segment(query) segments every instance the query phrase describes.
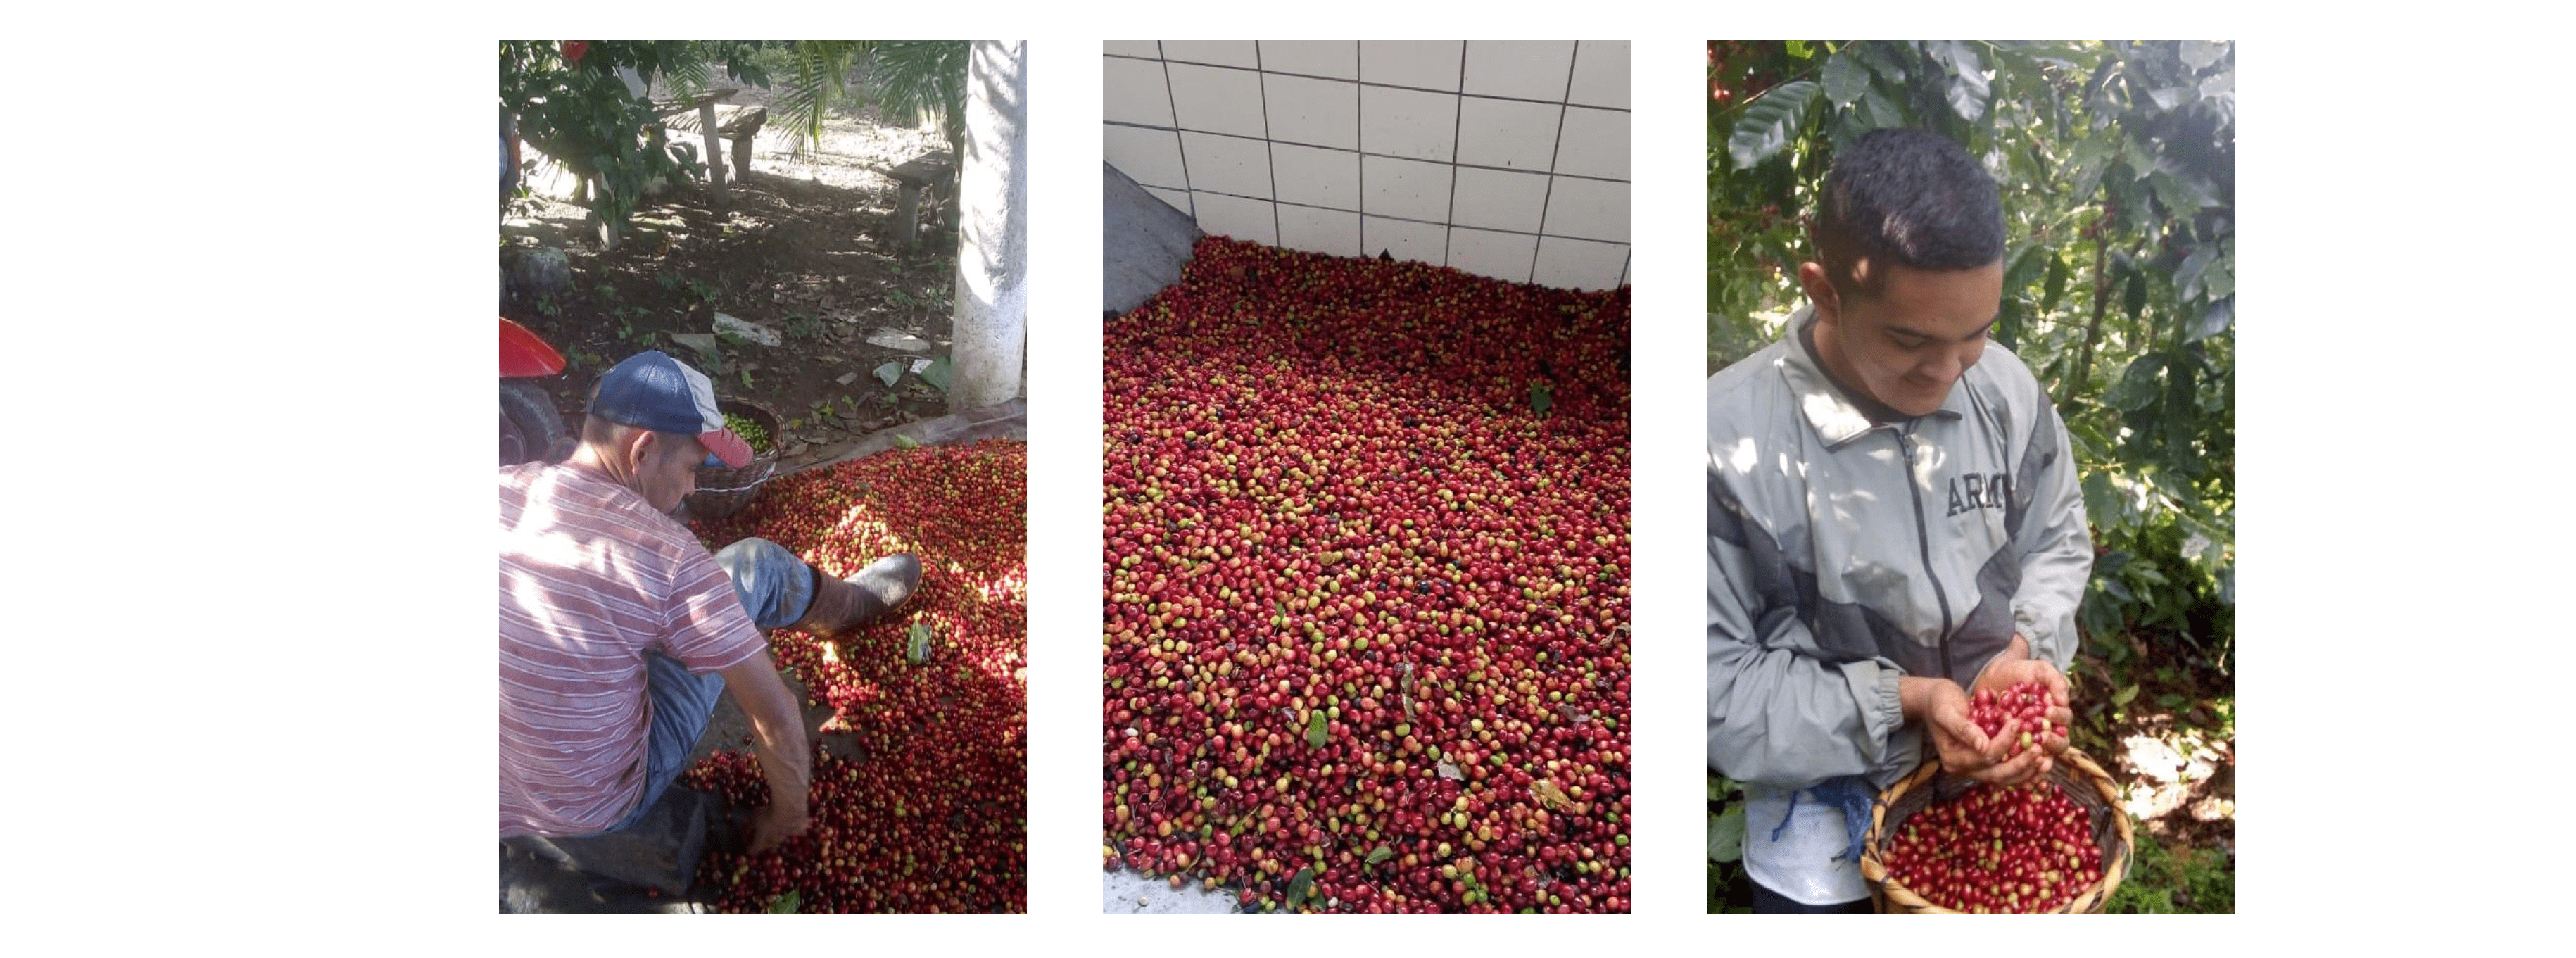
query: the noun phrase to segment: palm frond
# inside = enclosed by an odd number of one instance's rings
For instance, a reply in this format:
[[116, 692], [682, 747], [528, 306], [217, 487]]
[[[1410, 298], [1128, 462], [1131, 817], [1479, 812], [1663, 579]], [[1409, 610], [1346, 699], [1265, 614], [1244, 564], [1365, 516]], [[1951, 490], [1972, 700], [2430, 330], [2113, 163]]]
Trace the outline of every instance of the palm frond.
[[798, 134], [794, 150], [800, 154], [810, 149], [818, 150], [823, 122], [833, 104], [847, 97], [847, 79], [851, 66], [864, 47], [864, 41], [796, 41], [788, 52], [789, 73], [782, 80], [779, 112], [783, 127]]
[[931, 118], [939, 121], [953, 152], [963, 140], [963, 109], [971, 41], [879, 41], [871, 44], [870, 81], [874, 97], [888, 118], [913, 124]]

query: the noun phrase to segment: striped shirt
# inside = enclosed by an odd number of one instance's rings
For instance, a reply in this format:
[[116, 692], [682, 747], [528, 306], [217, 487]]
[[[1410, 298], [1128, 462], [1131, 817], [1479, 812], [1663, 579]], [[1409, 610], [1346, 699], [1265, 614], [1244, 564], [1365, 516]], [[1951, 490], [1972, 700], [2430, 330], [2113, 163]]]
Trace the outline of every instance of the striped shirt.
[[500, 468], [499, 691], [499, 834], [581, 835], [616, 825], [641, 797], [650, 714], [644, 651], [658, 649], [698, 674], [733, 666], [766, 650], [766, 641], [741, 604], [726, 574], [690, 532], [625, 487], [571, 466], [534, 463]]

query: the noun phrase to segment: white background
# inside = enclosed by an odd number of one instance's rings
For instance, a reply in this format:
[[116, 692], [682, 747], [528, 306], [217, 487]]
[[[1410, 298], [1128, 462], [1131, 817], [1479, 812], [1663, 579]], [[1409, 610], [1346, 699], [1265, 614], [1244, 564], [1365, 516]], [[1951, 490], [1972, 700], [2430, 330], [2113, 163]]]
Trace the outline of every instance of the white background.
[[[2555, 903], [2562, 713], [2566, 496], [2559, 492], [2569, 337], [2557, 74], [2545, 28], [2484, 19], [2475, 3], [2303, 22], [2241, 4], [2161, 3], [2126, 16], [2073, 4], [1315, 4], [983, 4], [904, 7], [634, 3], [562, 11], [521, 5], [374, 8], [333, 18], [250, 7], [20, 19], [22, 148], [11, 152], [10, 397], [18, 415], [15, 751], [9, 892], [27, 942], [95, 950], [230, 943], [265, 952], [553, 950], [1311, 954], [1324, 950], [1621, 954], [1817, 949], [1821, 925], [1703, 916], [1699, 482], [1706, 37], [2215, 35], [2239, 41], [2240, 733], [2238, 906], [2249, 918], [2041, 937], [1984, 925], [1950, 935], [1832, 926], [1854, 949], [1963, 954], [2029, 948], [2127, 954], [2299, 944], [2474, 944]], [[490, 768], [487, 445], [492, 37], [508, 35], [958, 35], [1009, 31], [1031, 37], [1031, 916], [657, 923], [493, 918]], [[1465, 26], [1519, 39], [1632, 39], [1634, 272], [1663, 280], [1635, 289], [1635, 916], [1580, 920], [1404, 920], [1256, 926], [1096, 916], [1100, 41], [1141, 36], [1455, 36]]]

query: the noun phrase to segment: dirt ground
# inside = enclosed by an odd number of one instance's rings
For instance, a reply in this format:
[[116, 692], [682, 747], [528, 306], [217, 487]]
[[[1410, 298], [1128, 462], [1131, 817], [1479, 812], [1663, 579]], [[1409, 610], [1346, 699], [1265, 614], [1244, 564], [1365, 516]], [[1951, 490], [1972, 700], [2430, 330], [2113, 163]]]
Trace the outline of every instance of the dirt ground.
[[[837, 457], [872, 431], [947, 413], [945, 395], [912, 367], [948, 353], [956, 240], [951, 205], [924, 201], [915, 248], [899, 249], [894, 239], [897, 184], [879, 171], [946, 147], [935, 132], [882, 123], [874, 106], [840, 107], [827, 119], [819, 148], [798, 138], [764, 89], [744, 86], [729, 103], [771, 105], [771, 122], [758, 139], [748, 181], [728, 181], [725, 199], [715, 202], [701, 182], [676, 185], [644, 201], [615, 250], [602, 250], [581, 206], [541, 195], [512, 200], [501, 226], [501, 266], [541, 246], [562, 249], [570, 263], [571, 287], [559, 296], [504, 295], [500, 312], [530, 328], [568, 357], [567, 370], [542, 382], [567, 424], [576, 428], [589, 388], [615, 362], [645, 349], [661, 349], [710, 374], [721, 393], [767, 406], [789, 427], [779, 439], [782, 470]], [[784, 340], [774, 348], [726, 338], [711, 358], [672, 335], [713, 333], [718, 312], [768, 328]], [[877, 368], [899, 362], [892, 387], [878, 379]], [[864, 64], [851, 77], [852, 92], [865, 90]]]
[[[2217, 702], [2232, 698], [2233, 678], [2174, 668], [2160, 674], [2142, 667], [2134, 670], [2139, 691], [2125, 708], [2112, 704], [2114, 692], [2101, 678], [2111, 670], [2089, 651], [2080, 655], [2072, 677], [2079, 706], [2077, 745], [2101, 760], [2106, 771], [2125, 786], [2124, 805], [2138, 828], [2152, 834], [2161, 844], [2222, 851], [2232, 864], [2234, 856], [2234, 748], [2232, 715], [2222, 712]], [[2139, 645], [2137, 655], [2145, 660], [2149, 650]]]

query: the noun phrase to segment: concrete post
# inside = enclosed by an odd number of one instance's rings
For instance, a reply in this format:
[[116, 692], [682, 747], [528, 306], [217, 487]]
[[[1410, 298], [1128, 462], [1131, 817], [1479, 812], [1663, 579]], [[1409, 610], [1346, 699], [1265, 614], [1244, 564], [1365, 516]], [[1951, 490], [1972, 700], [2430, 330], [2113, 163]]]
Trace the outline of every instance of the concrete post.
[[699, 104], [698, 110], [704, 147], [703, 159], [708, 179], [708, 193], [713, 200], [720, 204], [726, 197], [723, 143], [718, 130], [717, 117], [713, 98]]
[[1026, 273], [1027, 219], [1025, 41], [975, 41], [971, 47], [967, 84], [965, 155], [961, 158], [958, 274], [953, 316], [953, 374], [948, 407], [954, 412], [996, 404], [1023, 394], [1027, 311]]

